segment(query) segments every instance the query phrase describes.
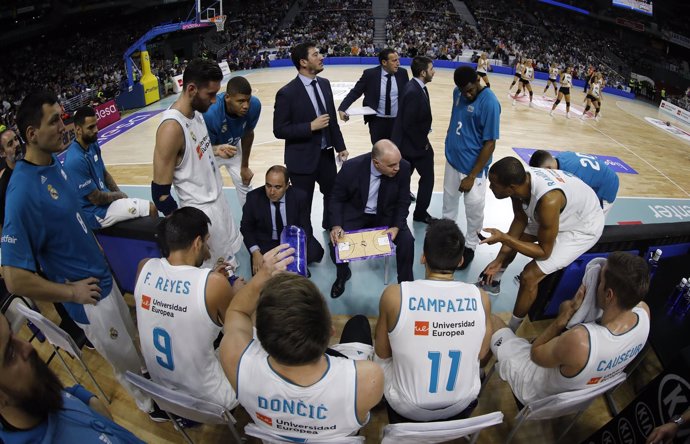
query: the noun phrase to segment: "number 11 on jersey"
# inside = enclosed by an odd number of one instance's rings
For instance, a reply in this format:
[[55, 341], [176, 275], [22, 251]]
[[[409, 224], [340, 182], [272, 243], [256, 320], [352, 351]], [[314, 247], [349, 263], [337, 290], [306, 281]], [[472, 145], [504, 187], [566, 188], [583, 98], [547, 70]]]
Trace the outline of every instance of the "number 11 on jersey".
[[[451, 360], [450, 368], [446, 385], [446, 391], [453, 391], [456, 385], [458, 374], [459, 365], [462, 357], [462, 352], [458, 350], [449, 350], [448, 354]], [[429, 387], [429, 393], [437, 393], [438, 389], [439, 373], [441, 361], [441, 353], [437, 351], [428, 351], [428, 357], [431, 361], [431, 373]]]

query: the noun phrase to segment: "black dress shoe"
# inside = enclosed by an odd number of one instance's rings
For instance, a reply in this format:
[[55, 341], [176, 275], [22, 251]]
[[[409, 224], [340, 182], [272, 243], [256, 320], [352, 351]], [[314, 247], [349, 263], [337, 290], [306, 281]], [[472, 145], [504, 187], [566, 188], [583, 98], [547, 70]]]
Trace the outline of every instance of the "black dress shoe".
[[331, 297], [335, 299], [339, 297], [344, 293], [346, 282], [350, 279], [352, 274], [350, 269], [348, 267], [345, 275], [341, 277], [337, 277], [335, 281], [332, 286], [331, 293]]
[[427, 213], [425, 213], [425, 214], [421, 216], [413, 215], [413, 221], [420, 222], [427, 224], [428, 224], [437, 219], [431, 216]]
[[474, 258], [475, 252], [474, 250], [467, 248], [465, 248], [463, 255], [463, 262], [461, 266], [457, 267], [457, 270], [463, 270], [467, 268]]

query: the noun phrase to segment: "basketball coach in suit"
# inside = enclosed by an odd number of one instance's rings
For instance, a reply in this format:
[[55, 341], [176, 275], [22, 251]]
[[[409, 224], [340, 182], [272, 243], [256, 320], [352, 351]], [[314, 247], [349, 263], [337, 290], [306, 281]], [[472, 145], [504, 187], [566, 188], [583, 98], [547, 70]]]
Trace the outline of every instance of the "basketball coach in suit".
[[[390, 140], [382, 139], [373, 146], [372, 152], [358, 156], [345, 163], [336, 178], [329, 209], [331, 221], [333, 225], [330, 234], [331, 243], [330, 248], [331, 257], [335, 264], [334, 246], [346, 231], [383, 226], [389, 227], [387, 231], [396, 245], [396, 256], [398, 275], [398, 282], [413, 280], [413, 271], [414, 239], [406, 220], [409, 213], [410, 198], [409, 193], [411, 171], [409, 163], [402, 158], [398, 149]], [[331, 290], [331, 297], [338, 298], [344, 291], [346, 282], [351, 276], [349, 264], [336, 264], [337, 276]]]
[[298, 71], [298, 76], [277, 92], [274, 107], [273, 131], [276, 138], [285, 140], [284, 159], [293, 186], [304, 191], [308, 198], [308, 213], [310, 215], [315, 183], [318, 183], [324, 198], [323, 228], [328, 230], [328, 202], [336, 175], [334, 150], [343, 162], [347, 159], [348, 153], [338, 124], [331, 86], [328, 80], [317, 76], [323, 69], [323, 57], [313, 42], [304, 42], [292, 48], [291, 59]]
[[263, 254], [279, 245], [279, 240], [283, 227], [290, 225], [295, 225], [304, 229], [307, 236], [307, 263], [317, 262], [322, 259], [324, 252], [323, 248], [313, 235], [307, 197], [303, 191], [289, 186], [289, 177], [287, 169], [280, 165], [274, 165], [268, 169], [264, 187], [253, 190], [247, 194], [247, 199], [243, 209], [240, 230], [244, 238], [244, 242], [252, 257], [252, 275], [261, 267], [263, 260]]
[[344, 122], [349, 120], [346, 110], [364, 94], [363, 105], [376, 110], [376, 115], [364, 115], [364, 122], [369, 125], [369, 129], [372, 145], [382, 139], [391, 139], [394, 122], [398, 112], [398, 99], [409, 79], [407, 71], [400, 67], [399, 55], [393, 48], [386, 48], [378, 54], [380, 65], [376, 67], [364, 70], [361, 77], [339, 106], [338, 111], [340, 117]]
[[403, 158], [409, 162], [412, 169], [416, 169], [420, 176], [417, 200], [413, 216], [414, 221], [429, 223], [433, 218], [427, 212], [431, 199], [434, 183], [434, 152], [428, 138], [432, 122], [432, 116], [428, 91], [425, 85], [432, 80], [434, 73], [433, 63], [430, 58], [422, 56], [413, 57], [411, 65], [413, 79], [408, 82], [400, 98], [397, 118], [395, 119], [392, 140], [399, 148]]

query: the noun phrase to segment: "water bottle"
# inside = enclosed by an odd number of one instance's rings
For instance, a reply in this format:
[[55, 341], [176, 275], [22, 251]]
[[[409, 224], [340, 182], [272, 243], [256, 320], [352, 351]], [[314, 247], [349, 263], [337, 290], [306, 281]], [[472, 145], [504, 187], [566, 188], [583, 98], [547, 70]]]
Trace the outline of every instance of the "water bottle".
[[676, 306], [681, 300], [685, 292], [688, 287], [688, 279], [682, 278], [680, 282], [674, 289], [667, 301], [667, 306], [669, 309], [669, 311], [673, 310]]
[[659, 264], [659, 260], [660, 260], [662, 254], [662, 250], [660, 249], [655, 249], [657, 250], [650, 254], [650, 259], [649, 257], [648, 262], [650, 273], [650, 283], [652, 279], [653, 279]]
[[287, 271], [294, 272], [303, 276], [307, 276], [307, 266], [306, 243], [306, 234], [303, 228], [294, 225], [290, 225], [283, 228], [283, 230], [280, 235], [280, 240], [281, 244], [289, 244], [295, 251], [294, 256], [295, 260], [287, 266]]

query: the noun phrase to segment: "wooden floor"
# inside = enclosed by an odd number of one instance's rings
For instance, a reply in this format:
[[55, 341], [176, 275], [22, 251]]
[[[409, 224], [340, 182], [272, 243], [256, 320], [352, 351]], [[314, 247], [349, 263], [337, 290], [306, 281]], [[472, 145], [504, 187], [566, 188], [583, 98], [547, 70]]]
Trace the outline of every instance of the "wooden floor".
[[[666, 197], [683, 198], [690, 196], [690, 144], [659, 131], [644, 121], [644, 116], [659, 117], [655, 106], [605, 95], [600, 122], [578, 120], [580, 112], [571, 112], [573, 118], [566, 120], [563, 115], [551, 118], [546, 107], [528, 108], [524, 102], [513, 107], [507, 92], [511, 77], [491, 75], [491, 83], [502, 105], [501, 132], [494, 159], [515, 154], [511, 148], [520, 147], [568, 150], [619, 157], [636, 170], [638, 175], [621, 174], [620, 196]], [[281, 68], [247, 73], [255, 94], [262, 102], [264, 109], [258, 124], [250, 165], [255, 174], [254, 186], [263, 185], [266, 168], [283, 162], [283, 142], [275, 139], [272, 133], [272, 114], [275, 92], [296, 75], [295, 69]], [[103, 147], [103, 155], [109, 170], [119, 184], [148, 185], [152, 179], [151, 161], [158, 118], [154, 117], [113, 140]], [[183, 442], [170, 424], [155, 424], [136, 408], [133, 402], [113, 378], [109, 367], [97, 353], [86, 350], [85, 359], [107, 391], [114, 397], [111, 409], [116, 421], [150, 443]], [[433, 130], [430, 137], [436, 152], [435, 163], [436, 176], [435, 191], [442, 191], [444, 163], [443, 144], [449, 121], [453, 85], [452, 70], [438, 69], [429, 89], [434, 117]], [[504, 440], [513, 424], [517, 409], [507, 384], [494, 375], [481, 398], [474, 415], [500, 410], [505, 414], [504, 424], [482, 432], [479, 443], [498, 443]], [[565, 442], [579, 443], [611, 418], [603, 402], [600, 398], [576, 424]], [[615, 395], [621, 405], [625, 405], [639, 388], [661, 371], [658, 361], [650, 352], [640, 368]], [[558, 421], [525, 425], [515, 443], [552, 443], [565, 423]], [[341, 127], [348, 149], [352, 156], [371, 150], [368, 133], [360, 118], [353, 118]], [[361, 74], [362, 67], [327, 67], [323, 75], [331, 80], [336, 95], [342, 98]], [[223, 427], [201, 426], [189, 432], [196, 442], [230, 442], [229, 434]], [[387, 421], [384, 407], [379, 406], [373, 413], [371, 422], [362, 430], [368, 442], [379, 442], [383, 427]], [[535, 336], [544, 326], [526, 323], [519, 332], [523, 337]], [[572, 104], [581, 110], [583, 97], [580, 88], [573, 88]], [[50, 365], [69, 383], [69, 378], [56, 361]], [[248, 420], [246, 413], [238, 408], [238, 419], [243, 426]], [[535, 100], [542, 95], [543, 84], [535, 82]], [[40, 345], [40, 353], [44, 358], [49, 355], [48, 347]], [[345, 319], [338, 315], [336, 319], [340, 331]], [[88, 381], [85, 386], [96, 391]], [[229, 177], [225, 177], [226, 184], [231, 185]], [[73, 361], [77, 374], [82, 374]]]

